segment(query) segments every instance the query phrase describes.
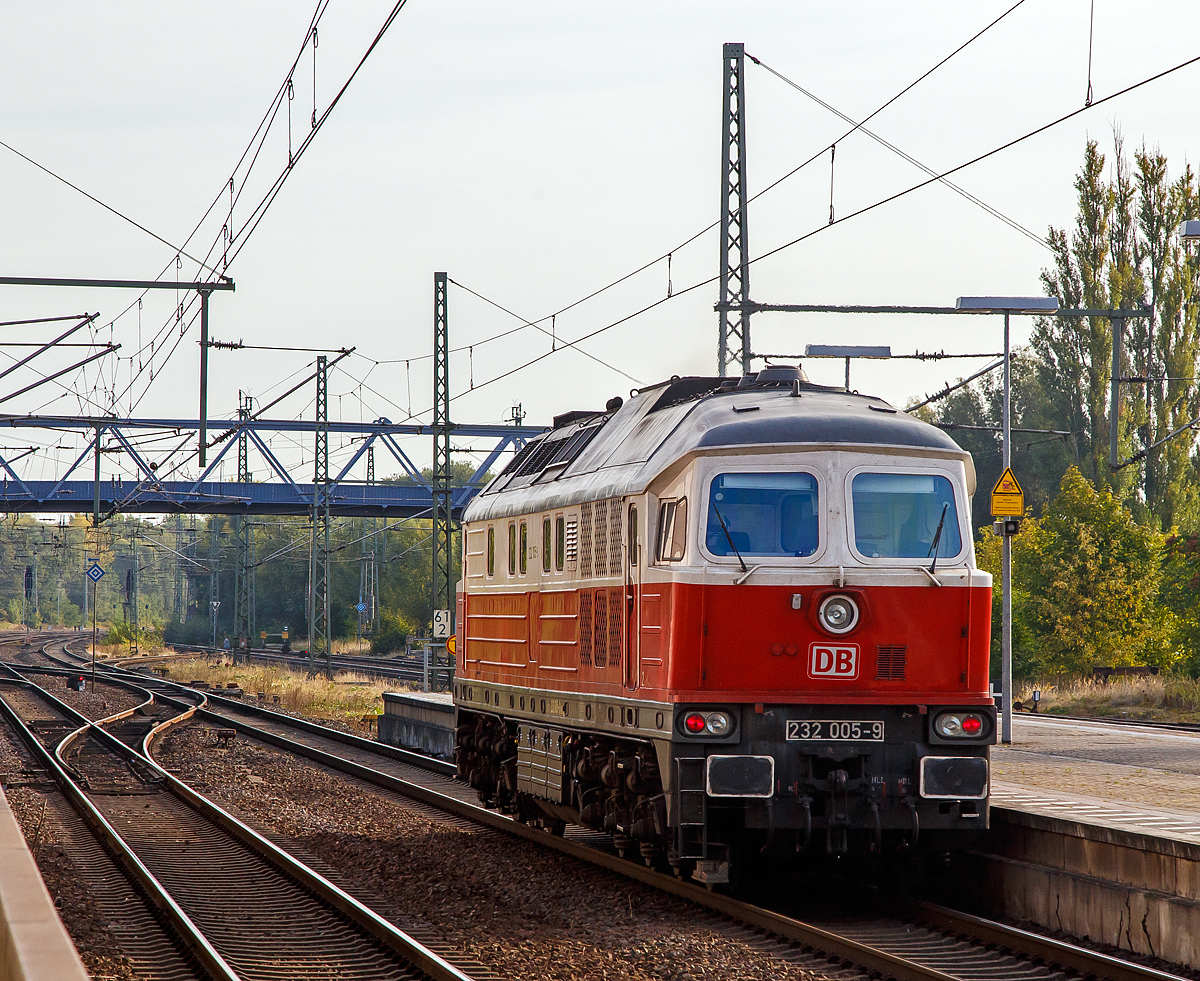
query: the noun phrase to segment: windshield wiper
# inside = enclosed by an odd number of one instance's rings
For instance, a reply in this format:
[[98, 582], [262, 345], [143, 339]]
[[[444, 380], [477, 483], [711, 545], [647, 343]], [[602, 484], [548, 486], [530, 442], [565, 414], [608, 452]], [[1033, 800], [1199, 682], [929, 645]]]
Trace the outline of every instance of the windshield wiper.
[[733, 541], [730, 533], [724, 520], [716, 506], [715, 501], [710, 501], [711, 506], [717, 517], [729, 545], [737, 557], [743, 574], [749, 571], [739, 551]]
[[947, 512], [949, 506], [949, 502], [944, 503], [941, 515], [930, 550], [933, 557], [929, 570], [930, 574], [935, 571], [938, 556], [937, 554]]

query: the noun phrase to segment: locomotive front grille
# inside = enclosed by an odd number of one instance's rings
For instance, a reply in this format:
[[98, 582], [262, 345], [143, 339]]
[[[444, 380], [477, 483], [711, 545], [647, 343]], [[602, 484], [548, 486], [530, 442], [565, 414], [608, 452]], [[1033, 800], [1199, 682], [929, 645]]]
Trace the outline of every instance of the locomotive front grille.
[[877, 665], [876, 680], [905, 680], [907, 646], [881, 646], [877, 646]]

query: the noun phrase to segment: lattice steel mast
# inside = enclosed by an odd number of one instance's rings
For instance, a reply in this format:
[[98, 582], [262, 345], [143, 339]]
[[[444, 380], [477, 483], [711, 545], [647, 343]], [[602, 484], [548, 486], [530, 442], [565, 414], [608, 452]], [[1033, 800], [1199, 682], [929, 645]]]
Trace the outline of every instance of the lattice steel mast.
[[448, 608], [454, 616], [451, 496], [450, 438], [452, 426], [449, 416], [450, 408], [447, 292], [447, 273], [437, 271], [434, 278], [434, 337], [433, 418], [434, 440], [433, 464], [432, 611]]
[[[365, 608], [358, 614], [359, 633], [373, 633], [377, 605], [378, 583], [377, 539], [377, 519], [373, 516], [362, 520], [362, 548], [360, 562], [360, 580], [359, 601]], [[374, 446], [367, 448], [367, 461], [366, 480], [368, 487], [375, 484]]]
[[173, 618], [176, 623], [182, 624], [186, 608], [184, 593], [184, 585], [185, 581], [183, 567], [184, 536], [182, 514], [176, 514], [174, 525], [174, 550], [173, 579]]
[[330, 538], [327, 379], [328, 359], [324, 354], [317, 357], [316, 386], [316, 414], [314, 476], [309, 588], [309, 656], [310, 670], [315, 670], [315, 655], [324, 652], [326, 674], [331, 675], [331, 648], [329, 580], [329, 552]]
[[[253, 529], [249, 516], [233, 515], [232, 528], [236, 546], [234, 633], [239, 643], [245, 638], [248, 647], [253, 644], [254, 614], [253, 564], [252, 560], [253, 540]], [[238, 457], [238, 484], [250, 484], [251, 476], [248, 466], [248, 435], [244, 429], [239, 432], [237, 449]], [[251, 411], [250, 396], [239, 393], [238, 419], [248, 419]]]
[[747, 234], [746, 149], [744, 102], [744, 44], [726, 42], [723, 47], [723, 81], [721, 217], [718, 374], [725, 378], [731, 366], [740, 368], [739, 375], [751, 371], [750, 312], [748, 306], [750, 295], [749, 258]]

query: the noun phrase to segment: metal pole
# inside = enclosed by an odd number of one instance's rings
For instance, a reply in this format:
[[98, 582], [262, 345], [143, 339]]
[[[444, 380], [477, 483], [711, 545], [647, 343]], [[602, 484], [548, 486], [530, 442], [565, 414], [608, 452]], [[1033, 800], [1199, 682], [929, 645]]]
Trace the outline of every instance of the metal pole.
[[[1005, 534], [1002, 538], [1002, 726], [1001, 737], [1004, 744], [1012, 743], [1012, 653], [1011, 536]], [[1011, 466], [1011, 426], [1010, 422], [1011, 402], [1010, 341], [1010, 316], [1007, 310], [1004, 315], [1003, 442], [1002, 452], [1004, 469]]]
[[96, 649], [97, 635], [96, 612], [96, 583], [93, 579], [91, 586], [92, 590], [92, 643], [91, 647], [92, 661], [92, 690], [94, 694], [96, 683]]
[[1115, 468], [1119, 462], [1118, 429], [1120, 397], [1119, 385], [1123, 338], [1124, 320], [1115, 318], [1111, 320], [1112, 330], [1112, 365], [1110, 407], [1110, 466]]
[[848, 393], [850, 390], [850, 364], [851, 360], [848, 356], [845, 360], [845, 388]]
[[199, 391], [199, 427], [198, 460], [199, 467], [203, 469], [206, 464], [208, 372], [209, 324], [208, 305], [211, 289], [200, 289], [201, 308], [200, 368]]
[[432, 494], [433, 514], [431, 600], [431, 625], [438, 609], [450, 610], [453, 621], [455, 605], [453, 574], [453, 538], [450, 435], [453, 428], [450, 418], [450, 405], [447, 273], [434, 272], [434, 342], [433, 375], [434, 397], [433, 424], [434, 433]]
[[[751, 364], [749, 256], [747, 230], [748, 223], [747, 202], [744, 76], [744, 45], [740, 43], [724, 43], [723, 54], [722, 162], [720, 221], [718, 375], [725, 378], [730, 366], [739, 365], [742, 374], [749, 373]], [[732, 304], [730, 309], [721, 304]]]
[[98, 528], [99, 522], [100, 481], [101, 461], [101, 429], [98, 425], [95, 429], [94, 481], [94, 513], [93, 528]]

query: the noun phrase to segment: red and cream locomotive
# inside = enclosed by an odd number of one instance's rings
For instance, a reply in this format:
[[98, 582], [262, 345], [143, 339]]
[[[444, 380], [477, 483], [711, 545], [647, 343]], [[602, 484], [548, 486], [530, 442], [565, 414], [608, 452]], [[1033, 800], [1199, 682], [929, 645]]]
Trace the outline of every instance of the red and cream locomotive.
[[662, 859], [704, 883], [724, 882], [742, 854], [877, 850], [939, 838], [942, 848], [988, 822], [989, 746], [995, 742], [995, 708], [988, 688], [992, 577], [975, 569], [970, 520], [975, 478], [971, 457], [943, 432], [872, 397], [811, 384], [798, 368], [775, 366], [739, 379], [680, 377], [611, 401], [605, 411], [556, 416], [554, 429], [526, 445], [465, 511], [463, 569], [457, 600], [457, 767], [486, 803], [557, 832], [570, 822], [609, 831], [622, 852], [637, 846], [648, 863]]

